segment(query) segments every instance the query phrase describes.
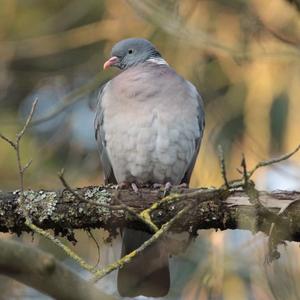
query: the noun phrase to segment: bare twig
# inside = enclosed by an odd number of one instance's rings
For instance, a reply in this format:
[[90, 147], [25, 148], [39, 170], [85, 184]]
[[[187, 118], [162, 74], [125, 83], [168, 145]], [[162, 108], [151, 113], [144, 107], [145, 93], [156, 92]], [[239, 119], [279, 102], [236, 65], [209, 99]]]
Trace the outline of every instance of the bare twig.
[[1, 138], [5, 141], [15, 149], [16, 149], [16, 145], [15, 142], [14, 142], [2, 134], [0, 132], [0, 138]]
[[242, 158], [241, 165], [243, 169], [243, 177], [245, 188], [248, 185], [249, 175], [248, 176], [246, 161], [245, 156], [246, 155], [242, 154]]
[[24, 189], [24, 173], [30, 164], [30, 162], [23, 167], [21, 162], [20, 143], [21, 140], [28, 126], [32, 119], [33, 115], [35, 111], [36, 106], [38, 102], [38, 99], [36, 98], [32, 105], [31, 110], [21, 131], [17, 134], [16, 145], [16, 150], [18, 165], [19, 172], [20, 176], [20, 180], [21, 190], [23, 193]]
[[10, 144], [15, 151], [16, 152], [18, 169], [19, 171], [20, 183], [20, 187], [22, 193], [24, 190], [24, 173], [31, 163], [31, 161], [28, 162], [24, 167], [22, 166], [20, 148], [20, 143], [23, 136], [28, 126], [32, 119], [36, 106], [38, 102], [38, 99], [35, 99], [33, 103], [29, 114], [27, 118], [23, 127], [19, 133], [17, 133], [15, 142], [1, 134], [0, 135], [1, 138], [9, 144]]
[[100, 250], [100, 246], [98, 242], [90, 230], [87, 231], [89, 236], [94, 242], [96, 246], [97, 250], [97, 260], [94, 266], [94, 268], [96, 268], [100, 262], [100, 257], [101, 255]]
[[31, 165], [33, 160], [31, 158], [23, 167], [23, 174]]
[[74, 197], [83, 202], [89, 203], [94, 205], [99, 206], [113, 210], [122, 210], [125, 208], [121, 205], [105, 205], [107, 204], [97, 202], [97, 200], [93, 199], [87, 199], [82, 196], [73, 189], [70, 186], [67, 182], [64, 177], [64, 169], [62, 169], [58, 174], [58, 176], [59, 178], [66, 190], [68, 190]]
[[300, 148], [300, 143], [293, 151], [278, 158], [277, 158], [270, 160], [262, 161], [257, 164], [248, 174], [248, 178], [249, 178], [254, 174], [256, 170], [262, 167], [263, 167], [275, 164], [283, 161], [288, 159], [292, 156], [297, 152], [298, 152]]
[[36, 108], [37, 102], [38, 104], [38, 99], [36, 98], [33, 103], [29, 114], [22, 129], [17, 135], [17, 144], [20, 141], [24, 134], [28, 126], [31, 121]]
[[222, 177], [223, 177], [224, 183], [227, 189], [229, 189], [230, 188], [227, 178], [225, 162], [223, 149], [221, 145], [219, 145], [218, 148], [220, 164]]

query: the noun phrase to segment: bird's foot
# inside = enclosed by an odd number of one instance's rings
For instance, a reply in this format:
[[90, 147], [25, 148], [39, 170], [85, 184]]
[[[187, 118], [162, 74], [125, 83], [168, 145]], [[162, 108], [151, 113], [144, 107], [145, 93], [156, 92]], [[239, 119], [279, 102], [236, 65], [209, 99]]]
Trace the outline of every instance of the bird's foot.
[[122, 189], [129, 189], [130, 185], [129, 182], [123, 181], [125, 182], [119, 182], [121, 183], [117, 184], [116, 188], [117, 190]]
[[178, 188], [188, 188], [188, 184], [186, 183], [182, 183], [178, 185]]
[[156, 189], [163, 189], [163, 197], [165, 197], [169, 195], [172, 188], [172, 184], [169, 182], [165, 183], [167, 184], [155, 183], [153, 184], [153, 188]]
[[136, 193], [140, 192], [139, 191], [138, 187], [136, 183], [131, 183], [131, 186], [134, 192]]
[[138, 187], [136, 183], [130, 183], [125, 181], [123, 182], [122, 182], [117, 185], [117, 189], [128, 189], [132, 188], [132, 190], [136, 193], [140, 192], [139, 191]]
[[164, 190], [163, 197], [165, 197], [169, 195], [172, 188], [172, 184], [169, 182], [167, 182], [164, 187]]

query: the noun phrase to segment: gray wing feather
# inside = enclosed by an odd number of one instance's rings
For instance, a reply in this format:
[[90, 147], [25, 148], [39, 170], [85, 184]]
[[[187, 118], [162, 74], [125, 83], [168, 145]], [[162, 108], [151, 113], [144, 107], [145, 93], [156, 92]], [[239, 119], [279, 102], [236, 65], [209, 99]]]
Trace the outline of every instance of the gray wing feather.
[[[198, 107], [197, 108], [198, 112], [197, 116], [200, 135], [199, 136], [195, 141], [195, 151], [192, 159], [184, 176], [181, 182], [181, 183], [185, 183], [189, 185], [190, 180], [196, 161], [200, 149], [201, 143], [201, 142], [205, 126], [205, 121], [204, 106], [203, 101], [199, 93], [197, 92]], [[194, 89], [195, 87], [189, 82], [192, 86]]]
[[107, 151], [106, 147], [105, 132], [103, 126], [104, 116], [104, 112], [102, 106], [102, 98], [105, 91], [105, 87], [108, 85], [106, 84], [101, 87], [98, 97], [98, 101], [96, 110], [96, 114], [94, 122], [95, 132], [95, 136], [97, 143], [99, 153], [102, 164], [104, 171], [104, 176], [105, 184], [110, 184], [108, 183], [116, 184], [118, 184], [117, 183], [112, 167]]

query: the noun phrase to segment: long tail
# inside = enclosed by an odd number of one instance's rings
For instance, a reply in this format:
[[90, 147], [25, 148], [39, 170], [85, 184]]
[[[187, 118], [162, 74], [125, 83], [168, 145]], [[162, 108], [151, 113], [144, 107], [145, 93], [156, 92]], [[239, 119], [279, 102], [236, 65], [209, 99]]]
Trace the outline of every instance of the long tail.
[[[118, 290], [121, 296], [126, 297], [133, 297], [141, 295], [152, 297], [163, 297], [168, 293], [170, 286], [170, 279], [168, 255], [164, 249], [162, 243], [158, 242], [153, 244], [140, 254], [118, 271]], [[122, 252], [122, 257], [128, 254], [142, 245], [147, 240], [151, 237], [151, 234], [142, 231], [138, 231], [131, 229], [124, 229]]]

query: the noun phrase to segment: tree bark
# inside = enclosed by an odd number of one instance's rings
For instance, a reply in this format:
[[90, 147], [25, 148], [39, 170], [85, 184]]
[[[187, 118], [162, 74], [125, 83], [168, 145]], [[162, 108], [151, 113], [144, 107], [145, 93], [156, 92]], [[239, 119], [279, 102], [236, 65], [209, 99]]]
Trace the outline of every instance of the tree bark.
[[[223, 230], [230, 229], [246, 229], [255, 232], [261, 231], [268, 234], [272, 223], [276, 222], [275, 231], [279, 238], [286, 240], [300, 241], [300, 200], [300, 192], [290, 191], [277, 191], [269, 193], [262, 191], [258, 193], [258, 198], [264, 210], [249, 202], [249, 198], [245, 191], [236, 191], [225, 197], [218, 189], [180, 189], [176, 188], [171, 191], [185, 196], [192, 192], [192, 197], [184, 198], [179, 201], [169, 201], [157, 207], [151, 214], [151, 219], [158, 227], [173, 218], [176, 214], [187, 202], [194, 201], [193, 208], [189, 211], [184, 219], [180, 220], [172, 227], [172, 231], [181, 232], [186, 231], [196, 235], [198, 230], [211, 228]], [[126, 226], [137, 229], [147, 230], [144, 225], [126, 210], [109, 209], [117, 206], [120, 201], [127, 206], [133, 208], [136, 212], [140, 212], [162, 198], [162, 191], [144, 188], [137, 193], [130, 190], [123, 190], [117, 191], [112, 187], [85, 187], [75, 191], [87, 200], [83, 201], [66, 190], [60, 191], [33, 191], [29, 190], [24, 192], [25, 206], [33, 223], [43, 229], [53, 229], [56, 234], [67, 236], [69, 240], [75, 241], [73, 229], [83, 229], [104, 228], [112, 235], [117, 234], [118, 230]], [[14, 192], [0, 192], [0, 231], [20, 234], [24, 231], [30, 231], [24, 223], [25, 219], [22, 210], [19, 205], [19, 191]], [[86, 201], [96, 201], [98, 205]], [[281, 211], [280, 218], [275, 216]]]
[[111, 296], [107, 295], [99, 290], [92, 284], [83, 279], [61, 263], [57, 261], [54, 257], [39, 250], [17, 242], [5, 240], [0, 240], [0, 273], [8, 276], [12, 278], [36, 289], [56, 299], [67, 300], [111, 300], [116, 299]]

